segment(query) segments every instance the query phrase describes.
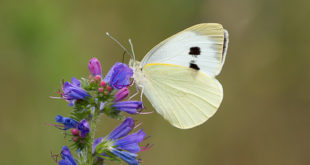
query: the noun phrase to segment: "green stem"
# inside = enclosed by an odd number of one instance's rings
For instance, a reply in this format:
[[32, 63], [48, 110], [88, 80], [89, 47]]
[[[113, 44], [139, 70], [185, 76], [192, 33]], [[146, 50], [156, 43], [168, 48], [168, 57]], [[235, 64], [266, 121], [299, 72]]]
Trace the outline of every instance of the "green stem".
[[92, 148], [95, 137], [95, 132], [96, 128], [97, 120], [99, 116], [100, 110], [98, 105], [96, 105], [94, 113], [93, 112], [92, 117], [90, 123], [90, 142], [87, 148], [88, 148], [87, 160], [88, 164], [87, 162], [88, 165], [93, 165], [94, 159], [93, 155], [92, 154]]

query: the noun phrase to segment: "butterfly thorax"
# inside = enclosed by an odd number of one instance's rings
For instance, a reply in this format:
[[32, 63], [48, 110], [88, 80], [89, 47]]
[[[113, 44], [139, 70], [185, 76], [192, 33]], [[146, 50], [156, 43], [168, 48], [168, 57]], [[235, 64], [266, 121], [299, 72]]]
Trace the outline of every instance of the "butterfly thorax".
[[146, 79], [145, 80], [145, 76], [142, 71], [142, 66], [141, 68], [140, 63], [139, 61], [135, 61], [133, 65], [132, 61], [130, 61], [129, 66], [133, 69], [134, 73], [133, 77], [135, 82], [138, 87], [144, 86], [143, 85]]

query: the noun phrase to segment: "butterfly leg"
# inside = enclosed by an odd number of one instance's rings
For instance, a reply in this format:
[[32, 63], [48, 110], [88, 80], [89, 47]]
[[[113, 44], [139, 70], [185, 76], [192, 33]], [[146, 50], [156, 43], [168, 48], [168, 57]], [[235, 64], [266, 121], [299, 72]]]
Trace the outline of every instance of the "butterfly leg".
[[139, 92], [139, 88], [136, 84], [136, 93], [135, 93], [128, 98], [128, 100], [130, 100], [138, 94], [139, 94], [140, 90]]
[[130, 96], [128, 100], [130, 100], [138, 94], [139, 94], [141, 88], [140, 100], [142, 103], [143, 98], [144, 86], [138, 85], [136, 85], [136, 93], [131, 96]]
[[140, 86], [141, 90], [140, 99], [141, 102], [143, 102], [143, 98], [144, 86]]

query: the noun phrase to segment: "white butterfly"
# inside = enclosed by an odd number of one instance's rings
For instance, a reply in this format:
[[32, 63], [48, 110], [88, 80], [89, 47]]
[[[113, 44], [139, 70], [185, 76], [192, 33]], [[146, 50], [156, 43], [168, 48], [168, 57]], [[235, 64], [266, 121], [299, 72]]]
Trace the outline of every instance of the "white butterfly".
[[195, 25], [180, 32], [163, 41], [148, 52], [141, 62], [135, 61], [134, 53], [129, 65], [134, 71], [134, 80], [137, 86], [148, 99], [158, 113], [160, 114], [174, 126], [183, 129], [188, 129], [200, 125], [213, 116], [219, 107], [223, 97], [223, 89], [221, 85], [215, 78], [220, 72], [224, 63], [226, 55], [228, 43], [228, 33], [220, 24], [212, 23], [204, 23]]

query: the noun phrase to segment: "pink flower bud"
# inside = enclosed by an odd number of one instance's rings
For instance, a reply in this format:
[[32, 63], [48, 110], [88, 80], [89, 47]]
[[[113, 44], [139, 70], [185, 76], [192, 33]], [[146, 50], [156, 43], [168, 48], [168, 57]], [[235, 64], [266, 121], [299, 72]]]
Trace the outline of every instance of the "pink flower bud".
[[121, 89], [115, 94], [114, 98], [115, 96], [115, 100], [113, 101], [117, 102], [120, 101], [124, 99], [129, 95], [129, 92], [128, 87], [127, 89], [126, 87]]
[[100, 82], [101, 77], [98, 75], [96, 75], [95, 78], [96, 81], [99, 82]]
[[79, 133], [78, 129], [74, 128], [75, 129], [71, 129], [71, 131], [72, 135], [76, 136], [80, 134]]
[[107, 90], [109, 93], [112, 89], [112, 87], [111, 86], [107, 86]]
[[98, 88], [98, 90], [101, 94], [104, 90], [103, 88]]
[[101, 65], [98, 59], [96, 58], [92, 58], [89, 62], [88, 66], [89, 70], [93, 76], [97, 76], [96, 75], [102, 76], [102, 71], [101, 73], [102, 68], [101, 70]]
[[105, 87], [106, 86], [106, 82], [105, 81], [101, 81], [100, 86]]
[[79, 137], [76, 136], [71, 139], [75, 142], [77, 142], [79, 139]]
[[94, 80], [91, 80], [90, 83], [93, 84], [94, 82]]

